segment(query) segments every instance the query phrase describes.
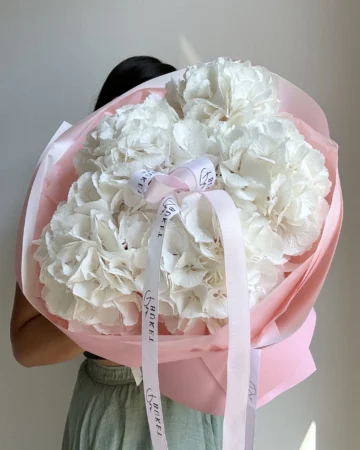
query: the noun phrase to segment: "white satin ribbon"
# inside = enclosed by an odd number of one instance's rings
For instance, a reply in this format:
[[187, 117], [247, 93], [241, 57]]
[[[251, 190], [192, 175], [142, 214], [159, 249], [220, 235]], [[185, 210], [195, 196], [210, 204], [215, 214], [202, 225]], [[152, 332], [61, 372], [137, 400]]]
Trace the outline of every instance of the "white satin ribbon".
[[[223, 450], [252, 450], [255, 418], [256, 399], [258, 370], [258, 353], [251, 352], [250, 339], [250, 320], [245, 252], [240, 223], [236, 208], [230, 196], [223, 190], [208, 191], [214, 184], [216, 177], [214, 165], [206, 158], [201, 158], [175, 169], [169, 176], [146, 170], [137, 171], [128, 182], [133, 190], [150, 202], [161, 201], [150, 237], [143, 295], [142, 324], [142, 367], [145, 398], [149, 425], [154, 450], [167, 450], [158, 374], [158, 328], [160, 267], [163, 241], [167, 224], [180, 210], [175, 198], [170, 193], [178, 191], [193, 191], [202, 192], [216, 212], [220, 226], [224, 250], [229, 323], [229, 333], [226, 404], [224, 422]], [[250, 354], [252, 362], [251, 381], [250, 383]], [[247, 414], [251, 420], [247, 422], [246, 418]]]
[[246, 429], [245, 450], [253, 450], [255, 431], [256, 415], [256, 411], [258, 396], [258, 387], [260, 368], [260, 364], [261, 350], [252, 349], [251, 353], [250, 370], [250, 376], [248, 397], [248, 401], [246, 421]]

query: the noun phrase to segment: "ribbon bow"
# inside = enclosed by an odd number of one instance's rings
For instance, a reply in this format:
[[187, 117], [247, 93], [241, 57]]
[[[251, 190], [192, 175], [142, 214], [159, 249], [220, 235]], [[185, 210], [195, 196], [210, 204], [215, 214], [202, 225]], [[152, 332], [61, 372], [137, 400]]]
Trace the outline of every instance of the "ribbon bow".
[[151, 203], [157, 203], [170, 194], [175, 191], [194, 191], [203, 192], [210, 189], [213, 185], [216, 179], [216, 175], [214, 166], [210, 160], [206, 158], [202, 158], [192, 161], [171, 171], [169, 175], [164, 174], [144, 169], [135, 172], [129, 181], [131, 188], [138, 194]]
[[250, 320], [244, 243], [240, 231], [241, 227], [236, 208], [230, 196], [223, 190], [208, 191], [213, 187], [216, 178], [215, 167], [208, 158], [199, 158], [175, 169], [168, 175], [146, 170], [139, 170], [129, 179], [129, 184], [136, 193], [151, 203], [161, 202], [153, 225], [148, 247], [148, 256], [143, 294], [142, 319], [142, 366], [145, 398], [149, 425], [154, 450], [168, 450], [165, 434], [158, 375], [158, 329], [160, 265], [163, 242], [167, 223], [181, 211], [172, 193], [183, 191], [196, 191], [201, 193], [209, 200], [217, 215], [221, 231], [224, 250], [229, 324], [229, 335], [226, 403], [224, 422], [223, 450], [249, 450], [253, 449], [254, 415], [256, 404], [256, 393], [258, 365], [258, 354], [252, 361], [254, 372], [254, 379], [250, 380]]

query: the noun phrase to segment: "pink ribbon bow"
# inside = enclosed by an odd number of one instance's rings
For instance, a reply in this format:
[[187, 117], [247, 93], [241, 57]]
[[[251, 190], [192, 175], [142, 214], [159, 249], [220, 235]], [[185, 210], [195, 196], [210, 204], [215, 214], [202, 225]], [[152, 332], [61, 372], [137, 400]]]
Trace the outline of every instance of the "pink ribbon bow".
[[257, 377], [250, 381], [250, 320], [246, 269], [245, 250], [241, 232], [241, 226], [236, 208], [230, 196], [223, 190], [207, 191], [213, 187], [216, 177], [214, 165], [208, 158], [200, 158], [175, 169], [168, 175], [146, 170], [136, 171], [128, 182], [134, 191], [151, 203], [160, 203], [149, 241], [147, 262], [143, 295], [142, 318], [142, 366], [145, 396], [149, 426], [154, 450], [168, 450], [165, 434], [158, 375], [158, 330], [160, 265], [163, 241], [167, 223], [181, 211], [172, 193], [180, 191], [196, 191], [202, 193], [209, 200], [217, 215], [221, 229], [224, 251], [228, 305], [229, 329], [227, 391], [224, 424], [223, 450], [251, 450], [253, 439], [253, 423], [246, 427], [246, 419], [250, 384], [251, 392], [249, 403], [254, 408], [256, 398]]
[[135, 192], [151, 203], [156, 203], [172, 193], [176, 191], [193, 191], [204, 192], [212, 187], [216, 179], [216, 175], [214, 166], [210, 160], [206, 158], [202, 158], [192, 161], [171, 171], [169, 175], [144, 169], [135, 172], [128, 182]]

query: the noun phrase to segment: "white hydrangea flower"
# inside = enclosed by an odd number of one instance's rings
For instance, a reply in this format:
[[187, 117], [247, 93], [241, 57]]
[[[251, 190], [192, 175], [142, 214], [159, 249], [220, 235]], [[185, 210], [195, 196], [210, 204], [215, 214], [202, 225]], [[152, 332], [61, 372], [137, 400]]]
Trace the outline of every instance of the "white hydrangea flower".
[[221, 147], [216, 137], [212, 135], [212, 130], [197, 120], [189, 119], [185, 119], [175, 124], [173, 130], [173, 134], [171, 154], [172, 159], [171, 164], [175, 166], [182, 164], [195, 158], [206, 157], [212, 161], [215, 166], [218, 164]]
[[219, 235], [219, 232], [215, 214], [208, 200], [204, 196], [197, 192], [195, 192], [188, 194], [183, 194], [178, 196], [179, 204], [181, 207], [181, 219], [186, 229], [193, 237], [196, 243], [213, 244]]
[[200, 260], [198, 255], [194, 252], [184, 252], [179, 259], [176, 264], [173, 270], [170, 274], [170, 278], [173, 284], [184, 288], [188, 288], [196, 286], [201, 284], [207, 272]]
[[275, 265], [280, 266], [286, 263], [287, 259], [284, 254], [284, 247], [282, 238], [271, 228], [271, 225], [267, 218], [256, 212], [245, 210], [240, 210], [239, 213], [245, 245], [250, 256], [255, 260], [267, 260]]
[[191, 288], [174, 290], [171, 294], [171, 298], [177, 306], [178, 314], [183, 318], [189, 319], [193, 319], [198, 318], [204, 316], [203, 309], [203, 305], [207, 297], [208, 293], [207, 287], [199, 283]]
[[136, 210], [145, 206], [146, 202], [132, 191], [128, 183], [128, 179], [120, 175], [106, 172], [102, 172], [97, 171], [92, 176], [92, 180], [97, 191], [101, 197], [109, 203], [111, 211], [118, 212], [124, 208], [128, 208]]
[[118, 240], [125, 250], [132, 252], [132, 259], [130, 265], [132, 272], [137, 276], [137, 269], [144, 270], [146, 266], [147, 258], [147, 246], [151, 231], [151, 226], [154, 216], [153, 214], [145, 213], [141, 211], [137, 211], [130, 214], [126, 211], [120, 213], [118, 220], [119, 225]]
[[[82, 205], [84, 197], [78, 197], [78, 187], [84, 187], [84, 195], [88, 192], [88, 180], [84, 175], [81, 182], [74, 185], [69, 196], [73, 199], [59, 207], [50, 223], [44, 230], [35, 256], [41, 267], [40, 280], [45, 286], [43, 296], [48, 305], [54, 305], [48, 309], [54, 313], [55, 303], [59, 303], [65, 288], [67, 302], [72, 295], [73, 302], [82, 306], [64, 313], [68, 309], [60, 305], [56, 306], [57, 315], [67, 320], [78, 320], [92, 325], [101, 324], [108, 326], [123, 325], [129, 328], [137, 323], [140, 304], [134, 277], [143, 270], [145, 265], [142, 247], [147, 246], [146, 236], [146, 226], [150, 233], [151, 219], [147, 218], [144, 213], [135, 213], [133, 217], [128, 213], [121, 213], [116, 220], [105, 200], [91, 201]], [[99, 314], [97, 323], [94, 314], [105, 309], [109, 315], [109, 308], [116, 311], [117, 320], [112, 324], [101, 319], [106, 312]], [[76, 203], [75, 199], [81, 199], [79, 207]], [[83, 315], [79, 316], [79, 310], [83, 311]]]
[[247, 258], [247, 272], [249, 292], [249, 304], [251, 308], [264, 298], [277, 286], [283, 281], [284, 275], [282, 267], [274, 265], [269, 261], [265, 259], [260, 260], [256, 259]]
[[227, 319], [228, 315], [227, 304], [227, 300], [225, 280], [221, 285], [217, 287], [212, 287], [207, 291], [207, 295], [204, 299], [203, 304], [203, 310], [205, 314], [207, 319]]
[[252, 66], [250, 62], [235, 62], [223, 58], [219, 58], [213, 62], [191, 66], [186, 71], [183, 80], [170, 82], [167, 86], [167, 98], [170, 104], [181, 116], [181, 112], [187, 118], [195, 119], [205, 123], [212, 127], [216, 126], [218, 122], [226, 122], [230, 125], [242, 125], [259, 115], [278, 113], [279, 102], [274, 81], [270, 72], [265, 68], [258, 66]]
[[164, 239], [162, 255], [162, 267], [165, 272], [169, 274], [174, 270], [184, 252], [189, 253], [196, 251], [196, 246], [190, 234], [185, 229], [182, 223], [175, 217], [170, 223], [168, 223]]
[[74, 297], [64, 284], [61, 284], [52, 279], [46, 280], [42, 293], [42, 297], [46, 300], [48, 309], [50, 313], [69, 321], [74, 321], [91, 325], [100, 332], [107, 334], [117, 328], [119, 332], [125, 331], [127, 327], [132, 327], [136, 325], [138, 321], [141, 301], [141, 296], [137, 294], [129, 296], [119, 297], [115, 300], [116, 306], [101, 307], [97, 307], [82, 299]]
[[190, 193], [192, 194], [178, 195], [179, 204], [181, 207], [181, 219], [186, 229], [198, 246], [197, 248], [202, 258], [209, 259], [208, 265], [213, 260], [219, 264], [223, 259], [223, 248], [221, 242], [221, 237], [219, 225], [215, 214], [209, 202], [205, 197], [198, 193]]
[[123, 107], [116, 111], [115, 115], [107, 118], [91, 133], [83, 149], [76, 154], [74, 164], [79, 174], [89, 171], [96, 171], [99, 167], [103, 170], [112, 170], [116, 171], [118, 166], [124, 163], [135, 162], [141, 163], [142, 167], [156, 168], [168, 162], [170, 151], [173, 125], [177, 122], [178, 116], [165, 99], [151, 93], [142, 104]]
[[322, 154], [307, 143], [291, 121], [285, 117], [273, 116], [253, 120], [248, 127], [249, 136], [242, 136], [231, 144], [227, 159], [221, 163], [221, 173], [225, 188], [230, 194], [239, 208], [255, 213], [255, 211], [267, 220], [273, 232], [282, 239], [282, 251], [285, 255], [292, 256], [299, 255], [310, 249], [319, 236], [327, 213], [327, 208], [325, 199], [330, 189], [329, 175], [325, 165], [325, 160]]

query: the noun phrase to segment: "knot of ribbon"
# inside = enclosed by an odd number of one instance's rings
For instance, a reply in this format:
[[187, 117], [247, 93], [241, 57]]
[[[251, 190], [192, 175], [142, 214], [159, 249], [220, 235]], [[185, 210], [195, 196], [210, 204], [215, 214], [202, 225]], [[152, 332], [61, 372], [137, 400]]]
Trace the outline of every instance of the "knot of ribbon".
[[226, 403], [224, 419], [223, 450], [252, 450], [253, 445], [259, 364], [259, 352], [255, 350], [251, 351], [250, 340], [250, 321], [246, 267], [245, 250], [241, 232], [241, 225], [234, 202], [224, 190], [211, 190], [216, 180], [216, 172], [213, 164], [208, 158], [200, 158], [178, 167], [168, 174], [164, 174], [144, 169], [135, 172], [128, 182], [133, 191], [150, 203], [160, 202], [155, 220], [153, 224], [148, 246], [148, 255], [143, 293], [142, 316], [142, 369], [147, 416], [154, 450], [168, 450], [163, 417], [158, 374], [158, 326], [160, 266], [163, 242], [167, 224], [176, 215], [181, 212], [173, 192], [200, 192], [208, 199], [218, 218], [224, 251], [226, 282], [228, 305], [229, 337], [228, 351]]
[[130, 179], [129, 183], [134, 192], [135, 192], [146, 200], [151, 203], [157, 203], [175, 191], [194, 191], [203, 192], [209, 190], [213, 185], [216, 179], [215, 169], [213, 163], [208, 158], [199, 158], [172, 170], [169, 175], [144, 169], [136, 171]]

